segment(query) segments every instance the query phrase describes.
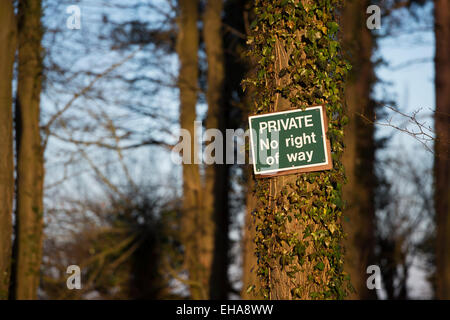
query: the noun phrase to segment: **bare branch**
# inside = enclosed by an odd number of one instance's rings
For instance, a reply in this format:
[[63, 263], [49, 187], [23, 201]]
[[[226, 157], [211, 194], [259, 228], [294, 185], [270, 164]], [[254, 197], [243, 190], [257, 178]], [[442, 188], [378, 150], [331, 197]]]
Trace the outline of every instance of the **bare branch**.
[[54, 114], [48, 122], [43, 127], [43, 129], [46, 134], [44, 145], [44, 149], [47, 144], [48, 138], [50, 131], [50, 129], [54, 122], [64, 114], [73, 104], [78, 98], [82, 96], [86, 93], [94, 86], [96, 82], [109, 73], [113, 71], [123, 64], [131, 59], [141, 50], [143, 46], [140, 47], [122, 60], [112, 65], [103, 72], [99, 74], [85, 87], [79, 92], [74, 95], [67, 103], [64, 107]]
[[[435, 137], [433, 128], [426, 123], [418, 119], [418, 115], [422, 109], [418, 109], [411, 114], [407, 114], [401, 111], [394, 107], [386, 105], [384, 107], [392, 111], [396, 114], [400, 115], [406, 121], [406, 125], [401, 126], [396, 124], [394, 124], [392, 116], [385, 122], [370, 119], [366, 116], [360, 113], [356, 113], [370, 123], [381, 126], [393, 128], [410, 136], [421, 143], [427, 150], [433, 153], [433, 151], [428, 145], [428, 143], [433, 141], [436, 139]], [[413, 125], [413, 129], [408, 128], [408, 124]]]

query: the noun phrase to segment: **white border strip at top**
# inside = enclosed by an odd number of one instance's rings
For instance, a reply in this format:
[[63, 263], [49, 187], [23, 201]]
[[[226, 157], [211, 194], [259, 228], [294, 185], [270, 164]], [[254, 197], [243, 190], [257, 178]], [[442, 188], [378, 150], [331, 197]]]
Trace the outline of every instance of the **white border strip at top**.
[[[328, 165], [329, 163], [327, 148], [326, 139], [326, 135], [324, 119], [323, 110], [323, 106], [316, 106], [310, 107], [304, 109], [299, 109], [283, 111], [251, 116], [249, 118], [250, 140], [251, 147], [252, 151], [252, 157], [254, 173], [256, 175], [265, 175], [270, 173], [279, 172], [298, 169], [319, 166]], [[253, 140], [254, 140], [252, 127], [251, 120], [255, 118], [267, 117], [269, 116], [290, 113], [309, 110], [313, 110], [314, 109], [320, 109], [320, 117], [322, 125], [323, 144], [325, 156], [325, 162], [307, 165], [301, 165], [299, 166], [280, 169], [269, 170], [261, 172], [256, 172], [256, 159], [254, 153], [255, 151], [253, 145]]]

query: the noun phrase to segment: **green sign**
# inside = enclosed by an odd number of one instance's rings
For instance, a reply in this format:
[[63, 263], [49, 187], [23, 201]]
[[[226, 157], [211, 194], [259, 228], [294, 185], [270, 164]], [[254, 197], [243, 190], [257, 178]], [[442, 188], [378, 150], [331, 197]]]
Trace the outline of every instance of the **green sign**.
[[329, 144], [326, 137], [326, 132], [324, 112], [322, 106], [315, 106], [303, 110], [299, 109], [253, 116], [249, 116], [250, 140], [254, 173], [257, 175], [264, 175], [287, 174], [292, 173], [289, 171], [302, 172], [325, 170], [331, 168], [331, 164]]

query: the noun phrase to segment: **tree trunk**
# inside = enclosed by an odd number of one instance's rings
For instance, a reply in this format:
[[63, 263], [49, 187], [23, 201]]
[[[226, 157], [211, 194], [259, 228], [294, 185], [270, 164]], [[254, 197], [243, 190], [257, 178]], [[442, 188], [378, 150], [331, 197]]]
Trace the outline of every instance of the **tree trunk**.
[[258, 95], [254, 107], [254, 113], [260, 113], [301, 108], [316, 105], [323, 105], [329, 120], [328, 130], [333, 156], [333, 170], [312, 173], [298, 174], [261, 179], [256, 182], [256, 194], [259, 203], [257, 211], [258, 223], [256, 231], [258, 263], [258, 273], [260, 277], [263, 296], [270, 299], [342, 299], [346, 293], [341, 246], [343, 235], [340, 219], [342, 212], [341, 188], [344, 178], [343, 168], [340, 159], [343, 149], [343, 111], [341, 99], [346, 68], [339, 53], [339, 44], [336, 38], [338, 27], [335, 10], [341, 1], [280, 1], [256, 0], [257, 22], [250, 42], [254, 42], [253, 56], [258, 63], [257, 77], [247, 81], [256, 85]]
[[17, 207], [16, 215], [17, 219], [16, 252], [17, 261], [15, 267], [15, 299], [36, 299], [39, 282], [39, 273], [41, 261], [43, 218], [43, 179], [44, 175], [43, 160], [43, 151], [41, 143], [39, 124], [40, 112], [40, 99], [42, 75], [42, 64], [43, 52], [41, 46], [42, 33], [41, 18], [41, 0], [24, 0], [19, 2], [18, 17], [19, 21], [18, 66], [18, 83], [16, 105], [17, 172]]
[[349, 297], [353, 299], [371, 299], [376, 297], [375, 291], [368, 290], [366, 283], [367, 277], [366, 268], [373, 263], [374, 243], [374, 188], [375, 184], [374, 167], [375, 146], [374, 139], [374, 128], [373, 124], [363, 119], [362, 115], [368, 119], [374, 119], [374, 104], [370, 98], [374, 77], [373, 66], [371, 60], [373, 45], [372, 33], [366, 27], [366, 8], [370, 5], [370, 1], [350, 0], [345, 2], [345, 6], [342, 15], [342, 35], [346, 57], [352, 65], [345, 92], [346, 104], [346, 111], [349, 121], [345, 128], [344, 140], [345, 150], [343, 160], [347, 181], [343, 188], [343, 197], [346, 202], [343, 221], [344, 231], [348, 234], [345, 242], [346, 258], [345, 271], [349, 273], [352, 284], [355, 290]]
[[199, 259], [201, 247], [199, 241], [201, 239], [199, 231], [200, 219], [202, 212], [202, 187], [198, 163], [198, 138], [195, 131], [196, 109], [198, 86], [198, 53], [199, 37], [197, 25], [198, 17], [198, 0], [179, 0], [180, 15], [178, 22], [177, 51], [180, 63], [178, 86], [180, 91], [180, 127], [189, 131], [191, 139], [190, 144], [191, 162], [183, 164], [183, 193], [182, 226], [183, 230], [182, 239], [185, 251], [185, 263], [189, 273], [191, 299], [207, 299], [209, 286], [208, 280], [205, 276], [209, 267], [203, 259]]
[[[232, 28], [233, 32], [229, 32], [224, 35], [224, 41], [226, 49], [226, 99], [230, 112], [236, 111], [235, 106], [239, 106], [240, 117], [234, 117], [229, 120], [228, 128], [233, 127], [244, 128], [248, 127], [248, 119], [254, 96], [254, 90], [250, 86], [243, 92], [241, 85], [243, 78], [255, 76], [255, 62], [245, 57], [244, 52], [247, 48], [245, 35], [250, 35], [249, 26], [254, 19], [253, 0], [226, 1], [224, 21], [227, 26]], [[243, 236], [240, 244], [242, 249], [241, 253], [242, 261], [242, 286], [240, 294], [242, 299], [258, 299], [262, 298], [258, 294], [260, 290], [257, 274], [257, 259], [255, 253], [256, 246], [254, 241], [256, 225], [256, 220], [253, 214], [257, 204], [256, 198], [254, 192], [254, 181], [252, 175], [252, 169], [250, 165], [241, 166], [243, 179], [242, 186], [245, 196], [245, 211], [244, 224], [242, 232]], [[239, 101], [236, 101], [236, 96], [240, 97]]]
[[[259, 283], [257, 274], [258, 266], [258, 261], [255, 253], [257, 248], [255, 243], [257, 220], [254, 211], [257, 207], [258, 201], [255, 194], [255, 181], [253, 177], [253, 169], [250, 164], [244, 167], [244, 178], [246, 190], [245, 205], [246, 206], [244, 224], [242, 247], [243, 264], [242, 271], [242, 281], [241, 298], [251, 300], [258, 299], [262, 299], [261, 292], [261, 288]], [[254, 88], [251, 87], [246, 89], [244, 99], [243, 113], [246, 121], [249, 115], [255, 92]], [[248, 67], [247, 76], [251, 78], [255, 76], [255, 67], [256, 63], [252, 59], [247, 59], [245, 62]], [[247, 121], [244, 125], [248, 126]]]
[[436, 296], [440, 299], [450, 299], [450, 208], [449, 204], [450, 198], [450, 2], [447, 0], [435, 0], [435, 36], [436, 44], [435, 67], [436, 104], [435, 121], [435, 130], [436, 134], [435, 149], [434, 176], [435, 209], [436, 213], [437, 235], [437, 245], [436, 260], [437, 264], [436, 275]]
[[[203, 249], [202, 258], [205, 258], [205, 265], [211, 265], [210, 282], [210, 299], [227, 299], [229, 285], [228, 280], [228, 251], [229, 247], [228, 234], [229, 218], [228, 213], [228, 168], [226, 164], [213, 164], [207, 166], [205, 170], [204, 211], [201, 228], [203, 232], [202, 239]], [[208, 68], [207, 73], [207, 96], [208, 110], [205, 129], [215, 129], [220, 131], [225, 138], [226, 121], [227, 117], [224, 102], [224, 79], [225, 75], [224, 64], [224, 51], [222, 37], [222, 20], [223, 0], [207, 0], [204, 16], [203, 38], [205, 43]], [[216, 156], [220, 151], [224, 157], [225, 147], [220, 150], [215, 150]]]
[[0, 66], [0, 155], [0, 300], [8, 298], [8, 294], [11, 265], [12, 214], [14, 187], [14, 180], [13, 175], [14, 171], [13, 154], [12, 96], [13, 68], [17, 42], [17, 31], [16, 22], [13, 5], [10, 0], [0, 0]]
[[258, 295], [261, 289], [259, 285], [257, 274], [257, 258], [255, 254], [256, 249], [256, 245], [254, 240], [256, 235], [256, 220], [253, 214], [253, 210], [257, 207], [257, 200], [254, 194], [253, 190], [255, 182], [252, 176], [252, 172], [251, 168], [247, 168], [247, 175], [246, 206], [244, 226], [244, 234], [242, 243], [243, 251], [242, 283], [241, 296], [242, 299], [247, 300], [261, 299], [261, 296]]

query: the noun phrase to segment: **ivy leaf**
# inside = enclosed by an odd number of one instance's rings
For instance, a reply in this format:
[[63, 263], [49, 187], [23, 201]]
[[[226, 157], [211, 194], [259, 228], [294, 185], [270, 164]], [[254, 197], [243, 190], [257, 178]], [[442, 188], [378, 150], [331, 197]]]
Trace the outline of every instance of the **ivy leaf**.
[[329, 34], [335, 34], [339, 28], [339, 26], [337, 22], [333, 21], [331, 23], [330, 21], [327, 25], [329, 29]]
[[315, 269], [320, 270], [318, 271], [323, 271], [325, 267], [324, 263], [323, 262], [319, 262], [315, 265]]

